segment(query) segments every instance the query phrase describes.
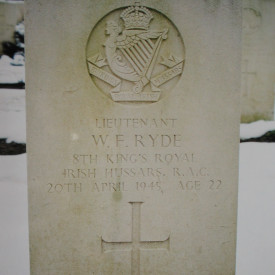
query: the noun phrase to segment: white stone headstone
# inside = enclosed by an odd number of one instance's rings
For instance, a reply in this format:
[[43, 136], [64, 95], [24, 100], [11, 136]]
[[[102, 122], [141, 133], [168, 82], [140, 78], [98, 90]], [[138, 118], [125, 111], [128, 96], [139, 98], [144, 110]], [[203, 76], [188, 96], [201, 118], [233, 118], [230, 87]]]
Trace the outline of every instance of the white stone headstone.
[[31, 270], [32, 274], [192, 274], [234, 275], [235, 261], [238, 164], [241, 32], [240, 1], [152, 1], [112, 1], [74, 0], [58, 1], [27, 0], [26, 34], [27, 38], [26, 68], [27, 100], [29, 207]]
[[254, 1], [243, 0], [243, 34], [242, 57], [242, 77], [241, 100], [241, 118], [242, 122], [249, 122], [261, 119], [272, 120], [274, 117], [274, 96], [275, 74], [275, 33], [274, 29], [275, 23], [275, 1], [268, 1], [252, 0]]

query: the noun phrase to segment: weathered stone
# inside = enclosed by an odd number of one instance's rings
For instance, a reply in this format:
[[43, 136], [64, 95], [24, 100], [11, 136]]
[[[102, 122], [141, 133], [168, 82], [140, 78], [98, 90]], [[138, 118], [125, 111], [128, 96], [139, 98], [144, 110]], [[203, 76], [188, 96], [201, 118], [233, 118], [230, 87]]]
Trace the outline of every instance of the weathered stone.
[[141, 7], [137, 1], [79, 1], [27, 0], [26, 28], [27, 32], [27, 96], [29, 207], [31, 264], [31, 274], [173, 274], [228, 275], [234, 274], [235, 266], [239, 125], [239, 110], [241, 34], [240, 1], [182, 1], [150, 0], [141, 2], [148, 8]]
[[243, 35], [242, 58], [242, 83], [241, 106], [242, 122], [249, 122], [261, 119], [272, 120], [274, 119], [274, 104], [275, 82], [275, 34], [274, 30], [275, 18], [275, 1], [263, 1], [255, 0], [251, 1], [245, 0], [243, 3]]

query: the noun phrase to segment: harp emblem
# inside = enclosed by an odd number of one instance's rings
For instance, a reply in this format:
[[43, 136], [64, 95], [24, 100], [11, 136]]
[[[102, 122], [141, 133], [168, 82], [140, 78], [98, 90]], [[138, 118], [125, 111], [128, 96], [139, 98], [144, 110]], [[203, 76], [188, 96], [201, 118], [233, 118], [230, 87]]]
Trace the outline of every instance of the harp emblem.
[[[169, 33], [169, 27], [154, 28], [150, 28], [150, 24], [153, 19], [153, 13], [147, 8], [141, 5], [137, 0], [134, 5], [123, 10], [120, 15], [120, 19], [124, 27], [122, 30], [119, 20], [106, 20], [105, 27], [105, 39], [102, 52], [88, 58], [88, 63], [90, 74], [98, 79], [110, 85], [109, 93], [114, 101], [123, 101], [128, 102], [132, 101], [139, 102], [154, 102], [159, 100], [161, 93], [163, 84], [181, 74], [183, 69], [183, 58], [178, 58], [171, 54], [167, 57], [160, 56], [160, 51], [162, 46], [167, 40]], [[168, 69], [158, 74], [154, 72], [157, 63]]]

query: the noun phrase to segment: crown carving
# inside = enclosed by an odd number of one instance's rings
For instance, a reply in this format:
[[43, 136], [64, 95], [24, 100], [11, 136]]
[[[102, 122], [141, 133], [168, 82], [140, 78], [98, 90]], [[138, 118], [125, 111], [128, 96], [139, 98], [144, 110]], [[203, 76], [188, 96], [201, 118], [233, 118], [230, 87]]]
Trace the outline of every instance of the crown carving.
[[134, 6], [129, 7], [123, 11], [120, 17], [122, 18], [125, 24], [125, 29], [129, 30], [134, 29], [139, 29], [148, 30], [150, 22], [153, 17], [151, 13], [146, 7], [140, 6], [137, 4]]

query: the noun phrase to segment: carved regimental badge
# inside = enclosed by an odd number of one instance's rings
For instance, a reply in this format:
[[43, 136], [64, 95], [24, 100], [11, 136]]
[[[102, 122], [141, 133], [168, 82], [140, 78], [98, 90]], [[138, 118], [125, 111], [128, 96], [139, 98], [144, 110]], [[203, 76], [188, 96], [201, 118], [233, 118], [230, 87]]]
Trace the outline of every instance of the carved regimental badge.
[[90, 75], [98, 88], [117, 102], [155, 102], [168, 93], [169, 93], [178, 80], [183, 71], [184, 61], [184, 45], [181, 37], [177, 29], [171, 21], [161, 13], [143, 6], [137, 1], [133, 6], [116, 10], [107, 15], [99, 21], [92, 31], [88, 41], [87, 50], [87, 62]]

